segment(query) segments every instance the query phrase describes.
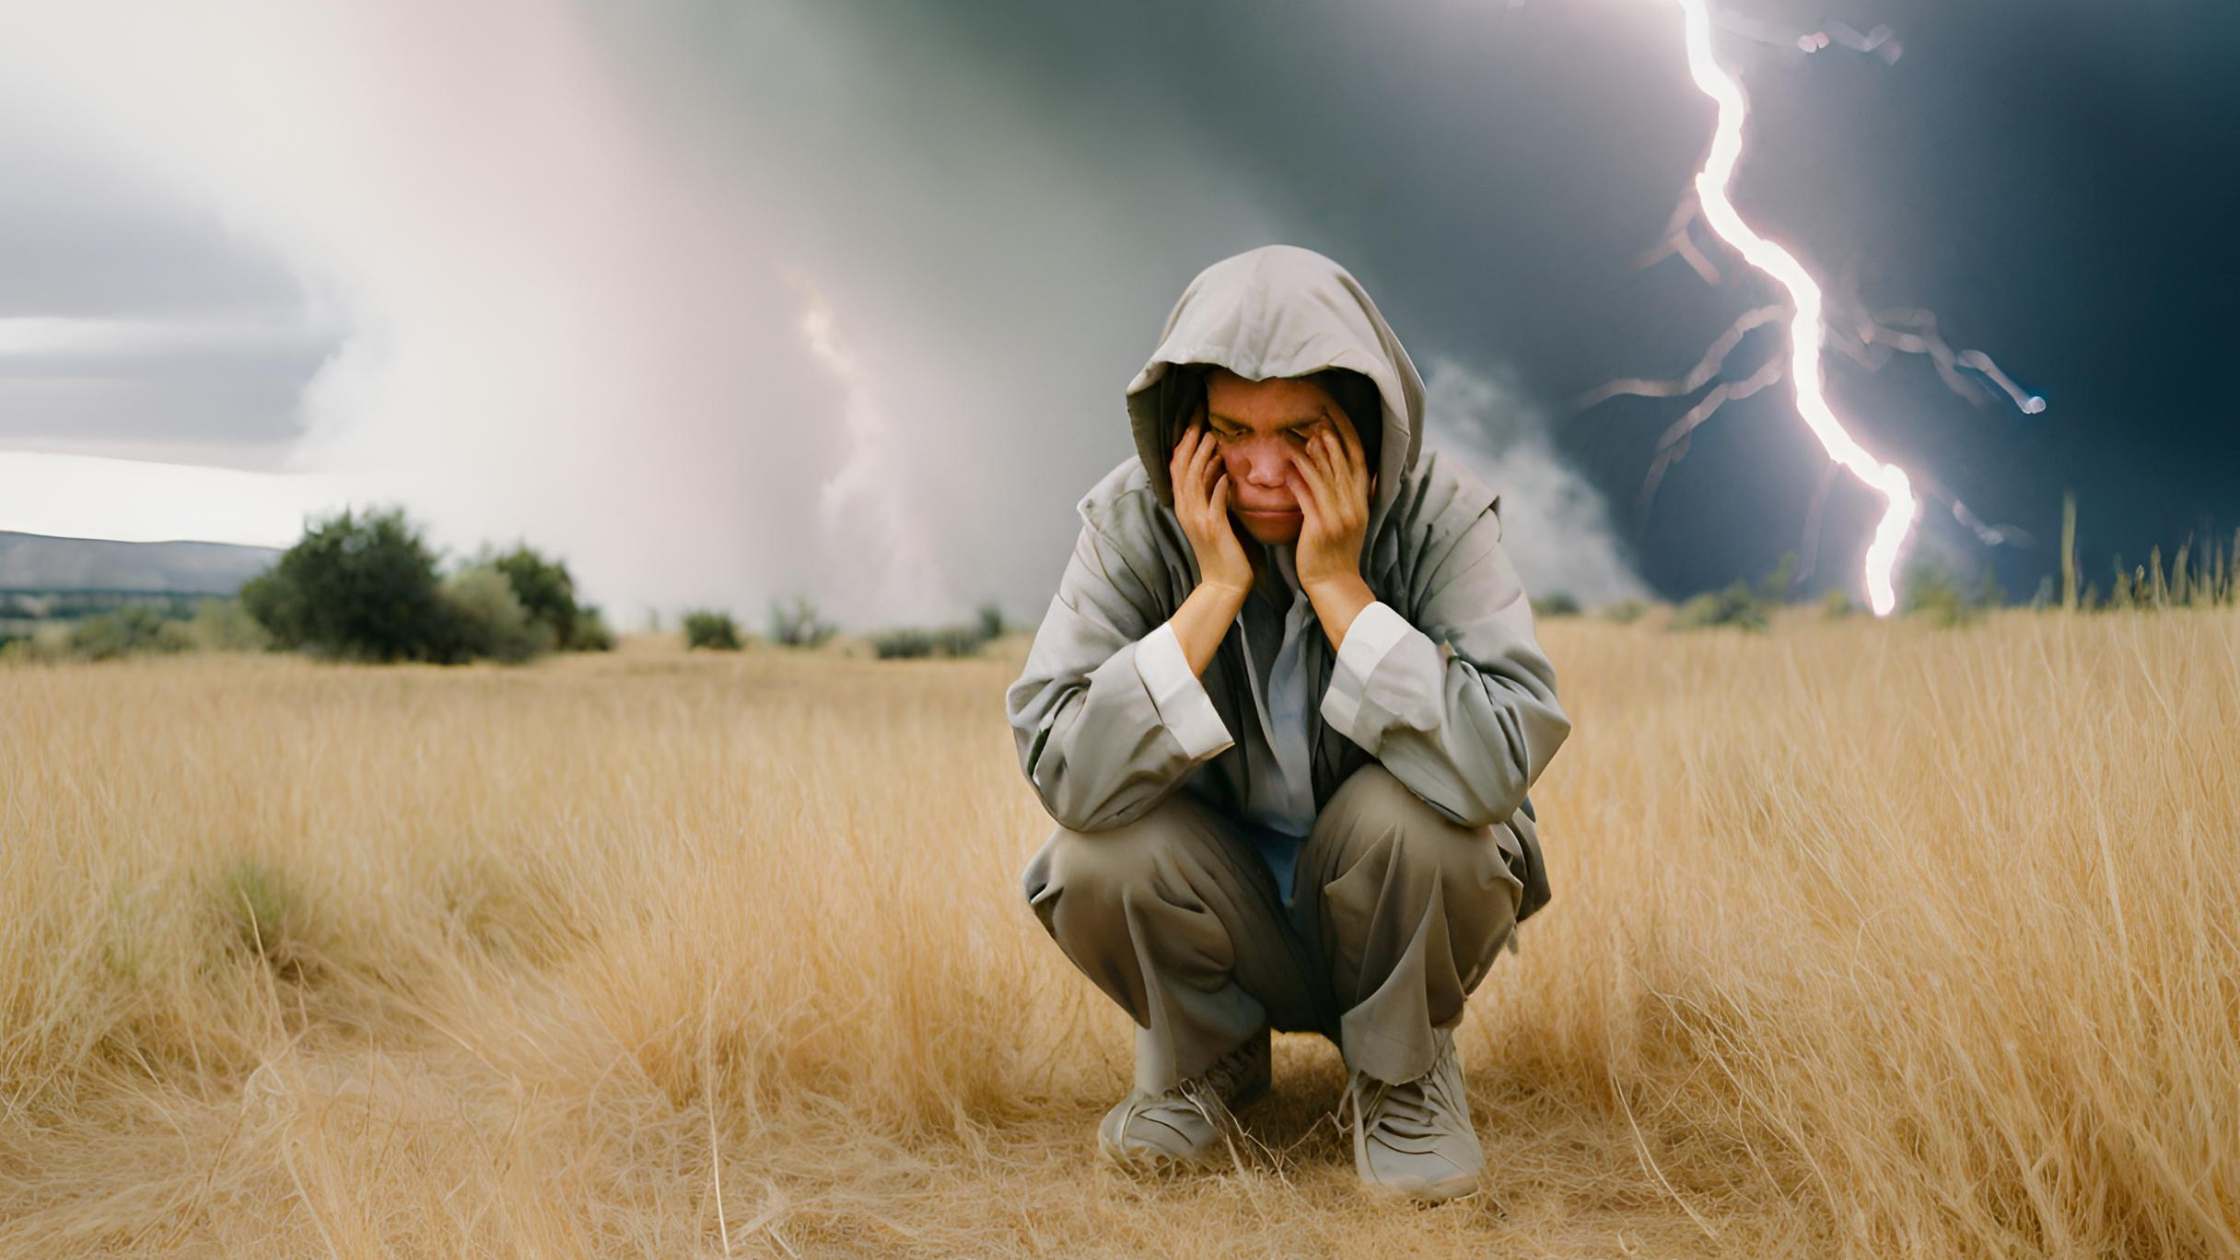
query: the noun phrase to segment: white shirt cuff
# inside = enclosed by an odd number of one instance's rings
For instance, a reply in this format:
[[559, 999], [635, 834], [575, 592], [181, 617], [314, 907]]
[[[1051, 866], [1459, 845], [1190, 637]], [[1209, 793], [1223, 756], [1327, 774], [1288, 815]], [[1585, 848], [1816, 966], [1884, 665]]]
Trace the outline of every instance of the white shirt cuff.
[[1193, 761], [1202, 761], [1232, 746], [1234, 741], [1198, 675], [1191, 669], [1170, 621], [1163, 623], [1140, 640], [1133, 660], [1160, 717]]
[[1375, 669], [1413, 627], [1399, 612], [1379, 599], [1365, 606], [1349, 625], [1337, 652], [1330, 684], [1321, 704], [1321, 713], [1330, 724], [1351, 739], [1364, 692]]

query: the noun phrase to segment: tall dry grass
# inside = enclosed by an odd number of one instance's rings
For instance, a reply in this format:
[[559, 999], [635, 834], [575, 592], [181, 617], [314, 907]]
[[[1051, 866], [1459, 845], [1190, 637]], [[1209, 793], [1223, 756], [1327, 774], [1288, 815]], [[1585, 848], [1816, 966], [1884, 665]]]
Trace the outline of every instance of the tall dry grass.
[[1000, 700], [1022, 644], [991, 661], [878, 663], [764, 651], [711, 659], [640, 640], [612, 658], [555, 660], [526, 669], [349, 668], [253, 657], [0, 668], [0, 1249], [10, 1255], [1424, 1254], [2207, 1255], [2240, 1251], [2240, 614], [2218, 610], [2082, 617], [2004, 612], [1965, 630], [1798, 619], [1767, 636], [1683, 634], [1566, 620], [1543, 625], [1576, 731], [1535, 794], [1556, 897], [1474, 999], [1462, 1041], [1489, 1166], [1482, 1194], [1432, 1211], [1375, 1206], [1357, 1196], [1346, 1143], [1325, 1118], [1342, 1081], [1335, 1051], [1316, 1038], [1280, 1037], [1277, 1095], [1246, 1113], [1258, 1146], [1233, 1173], [1141, 1185], [1097, 1165], [1091, 1126], [1129, 1079], [1126, 1020], [1068, 968], [1016, 894], [1017, 869], [1050, 828], [1016, 769]]

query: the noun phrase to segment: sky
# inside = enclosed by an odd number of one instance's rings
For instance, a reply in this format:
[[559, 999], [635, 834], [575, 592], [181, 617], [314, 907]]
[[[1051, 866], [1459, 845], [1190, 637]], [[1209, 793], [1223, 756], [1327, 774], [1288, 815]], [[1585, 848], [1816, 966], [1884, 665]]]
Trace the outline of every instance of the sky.
[[[1804, 591], [1861, 590], [1860, 562], [1882, 500], [1831, 467], [1779, 383], [1719, 407], [1643, 494], [1664, 432], [1723, 381], [1731, 390], [1784, 352], [1778, 321], [1751, 331], [1695, 394], [1580, 401], [1606, 381], [1681, 377], [1735, 319], [1780, 297], [1697, 221], [1686, 230], [1711, 279], [1660, 244], [1707, 149], [1715, 112], [1687, 78], [1678, 7], [1658, 0], [1051, 5], [1015, 0], [909, 6], [812, 0], [296, 5], [231, 0], [181, 7], [0, 4], [0, 530], [286, 544], [309, 515], [346, 503], [399, 502], [452, 557], [520, 539], [563, 557], [619, 627], [708, 603], [760, 620], [770, 600], [805, 595], [849, 628], [961, 618], [986, 601], [1037, 618], [1073, 545], [1079, 496], [1133, 450], [1121, 397], [1188, 279], [1219, 258], [1275, 240], [1322, 250], [1362, 280], [1428, 380], [1428, 443], [1453, 450], [1503, 495], [1506, 541], [1534, 595], [1683, 597], [1800, 555]], [[2043, 409], [2021, 409], [1981, 371], [1944, 379], [1925, 355], [1826, 356], [1830, 398], [1866, 448], [1907, 468], [1925, 500], [1910, 551], [2025, 598], [2054, 569], [2062, 492], [2075, 491], [2087, 577], [2240, 527], [2240, 432], [2226, 350], [2239, 330], [2240, 9], [2219, 0], [1904, 0], [1722, 7], [1714, 49], [1752, 108], [1733, 199], [1757, 229], [1795, 252], [1850, 312], [1930, 312], [1953, 351], [1977, 351]]]

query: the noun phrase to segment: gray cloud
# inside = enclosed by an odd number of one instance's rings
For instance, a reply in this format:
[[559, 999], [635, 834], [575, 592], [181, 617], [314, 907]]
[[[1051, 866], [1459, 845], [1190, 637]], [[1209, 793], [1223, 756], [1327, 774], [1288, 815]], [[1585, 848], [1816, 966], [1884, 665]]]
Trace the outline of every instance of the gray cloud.
[[1432, 357], [1425, 372], [1426, 408], [1425, 444], [1459, 458], [1501, 497], [1504, 546], [1528, 591], [1535, 597], [1565, 591], [1589, 607], [1650, 594], [1613, 529], [1605, 497], [1555, 450], [1546, 413], [1517, 391], [1509, 373], [1477, 373], [1450, 358]]
[[[182, 259], [162, 292], [67, 294], [70, 267], [28, 315], [115, 320], [156, 308], [164, 318], [78, 327], [142, 388], [97, 425], [81, 416], [75, 449], [189, 449], [195, 436], [250, 446], [302, 426], [283, 467], [346, 477], [357, 497], [401, 498], [452, 547], [522, 536], [567, 555], [587, 587], [629, 621], [641, 606], [720, 602], [757, 617], [766, 598], [806, 590], [847, 625], [956, 616], [985, 596], [1017, 612], [1041, 607], [1071, 544], [1078, 494], [1132, 449], [1120, 395], [1188, 276], [1217, 257], [1274, 239], [1315, 243], [1314, 212], [1209, 141], [1188, 111], [1112, 79], [1064, 83], [928, 10], [859, 11], [805, 4], [614, 10], [511, 0], [446, 11], [270, 6], [239, 0], [177, 13], [100, 5], [39, 14], [0, 65], [74, 132], [70, 145], [151, 190], [146, 221], [108, 220], [87, 233]], [[1509, 486], [1516, 538], [1607, 527], [1544, 439], [1487, 448], [1497, 475], [1562, 480], [1562, 486]], [[19, 354], [0, 404], [0, 446], [67, 415], [27, 383], [64, 375], [55, 345]], [[1532, 553], [1531, 581], [1588, 593], [1626, 581], [1608, 538]], [[1452, 385], [1455, 425], [1484, 421], [1483, 394]], [[289, 382], [317, 363], [291, 407]]]
[[67, 103], [28, 96], [20, 75], [0, 82], [0, 259], [0, 433], [0, 444], [75, 451], [172, 452], [194, 460], [250, 466], [277, 462], [280, 445], [301, 433], [298, 396], [341, 333], [320, 323], [285, 264], [268, 249], [229, 230], [209, 208], [102, 144]]

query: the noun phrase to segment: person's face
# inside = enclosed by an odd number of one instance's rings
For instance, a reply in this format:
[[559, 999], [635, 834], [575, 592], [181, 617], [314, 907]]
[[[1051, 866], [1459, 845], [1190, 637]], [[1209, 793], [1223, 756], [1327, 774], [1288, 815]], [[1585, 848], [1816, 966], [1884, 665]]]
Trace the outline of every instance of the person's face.
[[1305, 442], [1317, 431], [1336, 424], [1341, 435], [1352, 427], [1342, 408], [1315, 381], [1299, 378], [1246, 379], [1222, 367], [1209, 372], [1204, 415], [1230, 482], [1229, 509], [1250, 535], [1263, 544], [1296, 543], [1304, 519], [1290, 485], [1292, 451], [1303, 450]]

